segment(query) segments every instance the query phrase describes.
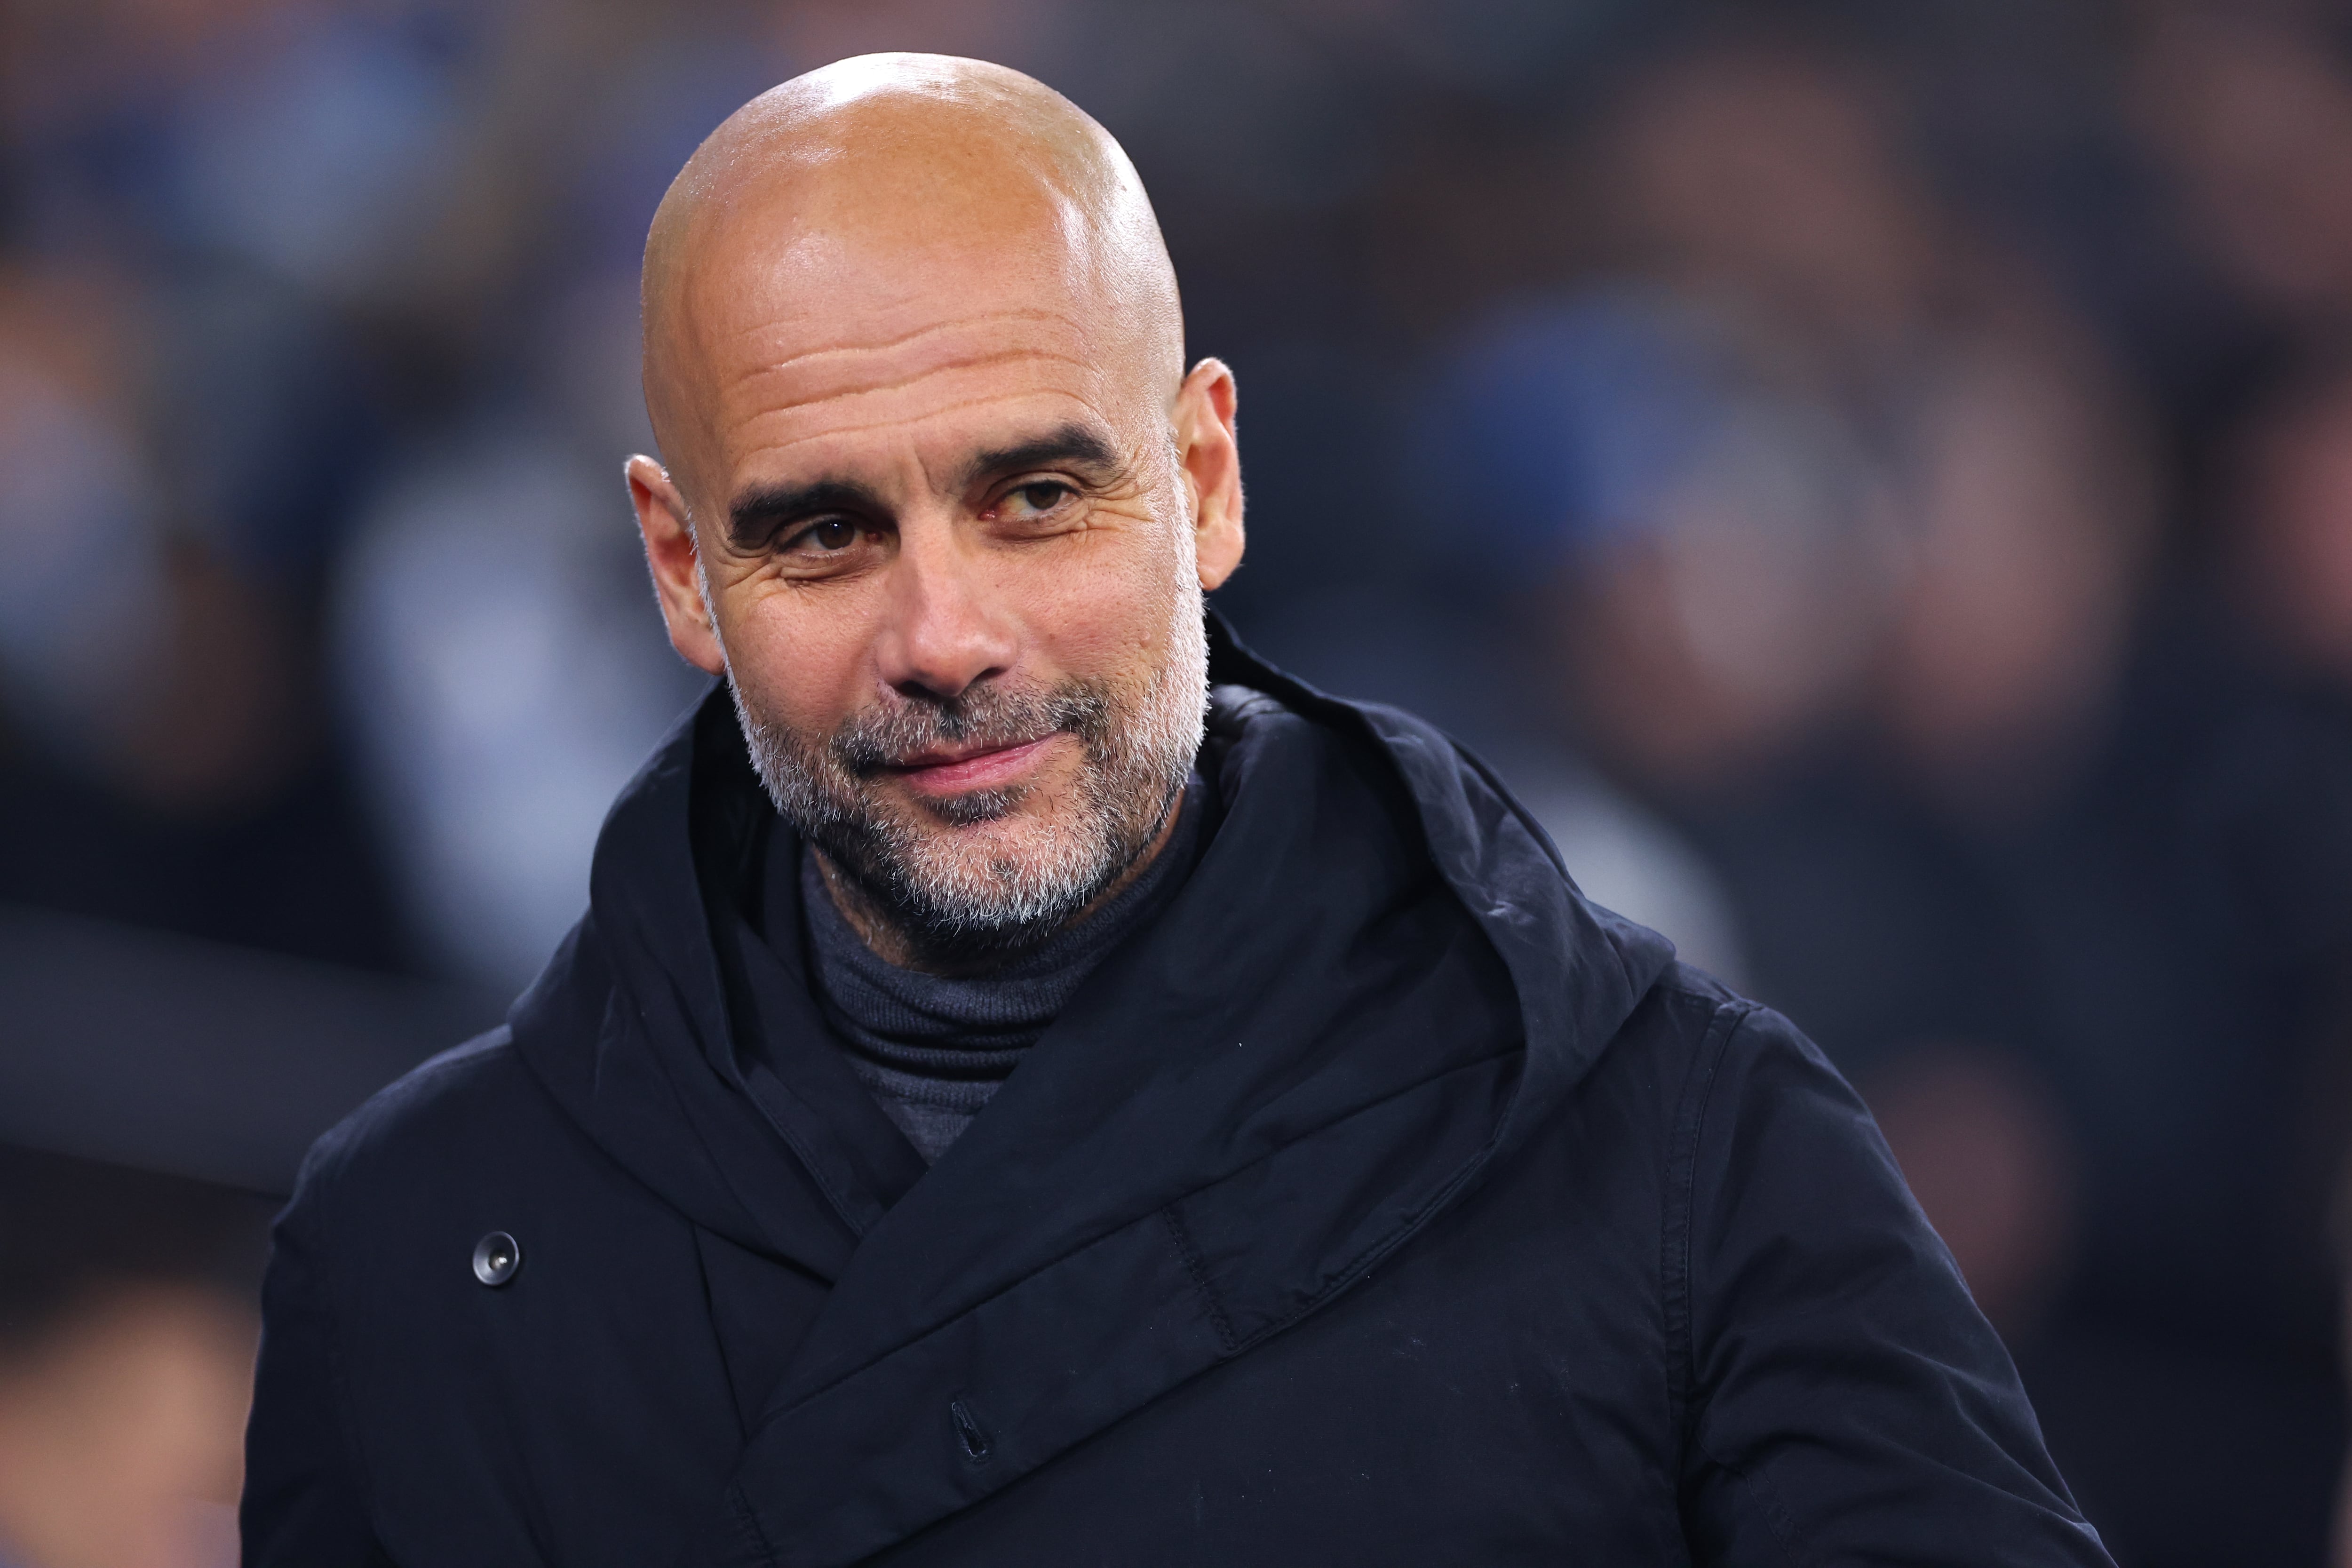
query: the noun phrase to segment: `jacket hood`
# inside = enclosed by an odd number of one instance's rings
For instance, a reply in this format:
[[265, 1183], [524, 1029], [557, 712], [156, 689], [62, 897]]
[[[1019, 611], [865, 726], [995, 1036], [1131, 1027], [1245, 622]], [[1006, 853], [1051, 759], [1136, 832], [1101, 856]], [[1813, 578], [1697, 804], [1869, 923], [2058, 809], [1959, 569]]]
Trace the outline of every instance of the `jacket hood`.
[[1211, 614], [1211, 747], [1220, 816], [1186, 885], [1160, 920], [1115, 949], [969, 1131], [928, 1173], [840, 1059], [789, 960], [751, 933], [740, 892], [761, 833], [783, 831], [759, 789], [723, 687], [684, 719], [613, 808], [596, 850], [589, 911], [510, 1017], [517, 1050], [583, 1135], [695, 1224], [831, 1281], [831, 1295], [765, 1406], [718, 1527], [688, 1562], [854, 1563], [981, 1499], [1186, 1379], [1247, 1349], [1348, 1289], [1548, 1120], [1672, 960], [1665, 940], [1586, 902], [1544, 835], [1483, 764], [1409, 714], [1328, 697], [1260, 662]]

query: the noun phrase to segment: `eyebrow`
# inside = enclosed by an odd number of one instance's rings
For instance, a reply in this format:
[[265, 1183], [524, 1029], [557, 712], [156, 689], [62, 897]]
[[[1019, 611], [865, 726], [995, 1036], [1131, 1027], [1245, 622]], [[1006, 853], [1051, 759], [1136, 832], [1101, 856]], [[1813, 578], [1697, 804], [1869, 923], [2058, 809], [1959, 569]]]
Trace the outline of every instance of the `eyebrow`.
[[1118, 454], [1108, 437], [1092, 426], [1074, 422], [1058, 427], [1044, 435], [1003, 447], [986, 449], [975, 454], [964, 468], [966, 485], [989, 478], [1032, 468], [1066, 465], [1094, 470], [1097, 477], [1106, 476], [1119, 467]]
[[739, 495], [728, 507], [728, 533], [734, 547], [746, 550], [769, 544], [788, 526], [805, 518], [845, 511], [873, 516], [888, 510], [877, 492], [860, 482], [837, 479], [824, 479], [803, 483], [759, 487]]

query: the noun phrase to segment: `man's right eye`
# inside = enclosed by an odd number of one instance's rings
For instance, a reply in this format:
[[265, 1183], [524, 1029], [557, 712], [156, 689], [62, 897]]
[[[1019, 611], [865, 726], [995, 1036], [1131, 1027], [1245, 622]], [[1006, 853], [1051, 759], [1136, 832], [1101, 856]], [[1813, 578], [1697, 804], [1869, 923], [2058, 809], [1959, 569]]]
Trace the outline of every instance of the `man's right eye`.
[[860, 530], [855, 521], [843, 518], [828, 518], [812, 524], [792, 539], [786, 546], [786, 550], [822, 552], [837, 552], [856, 543]]

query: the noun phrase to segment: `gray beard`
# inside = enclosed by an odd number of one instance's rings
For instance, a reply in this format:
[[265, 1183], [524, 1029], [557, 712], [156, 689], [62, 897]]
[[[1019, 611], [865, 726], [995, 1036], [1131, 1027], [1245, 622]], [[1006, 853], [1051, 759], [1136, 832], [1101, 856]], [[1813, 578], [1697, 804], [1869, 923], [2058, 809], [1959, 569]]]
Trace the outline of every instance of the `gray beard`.
[[[1169, 658], [1140, 695], [1126, 699], [1107, 682], [1070, 680], [1049, 690], [1025, 690], [984, 681], [945, 701], [892, 693], [824, 738], [806, 735], [752, 713], [730, 671], [730, 690], [755, 770], [776, 809], [820, 849], [874, 915], [889, 925], [921, 962], [940, 966], [984, 963], [1030, 948], [1065, 928], [1129, 869], [1155, 841], [1189, 775], [1202, 742], [1207, 699], [1207, 657], [1199, 590], [1181, 596]], [[1055, 816], [1019, 817], [1031, 785], [977, 791], [941, 803], [907, 805], [882, 797], [876, 785], [887, 762], [936, 746], [1013, 744], [1051, 732], [1069, 733], [1083, 751], [1076, 801]], [[984, 824], [1017, 821], [1021, 842], [997, 844], [985, 853], [958, 838]]]

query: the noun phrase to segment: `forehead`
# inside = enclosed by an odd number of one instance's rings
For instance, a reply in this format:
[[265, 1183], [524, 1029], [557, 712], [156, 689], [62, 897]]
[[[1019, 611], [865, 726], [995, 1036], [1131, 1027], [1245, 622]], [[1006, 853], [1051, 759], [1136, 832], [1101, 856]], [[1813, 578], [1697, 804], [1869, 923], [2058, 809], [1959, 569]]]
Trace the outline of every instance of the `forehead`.
[[1073, 242], [1078, 219], [1048, 194], [1025, 192], [979, 212], [970, 201], [948, 201], [894, 224], [850, 228], [817, 221], [743, 224], [712, 255], [686, 297], [694, 353], [686, 367], [723, 485], [903, 457], [952, 458], [957, 447], [991, 444], [1029, 427], [1082, 422], [1114, 426], [1149, 407], [1139, 383], [1144, 372], [1083, 244]]

